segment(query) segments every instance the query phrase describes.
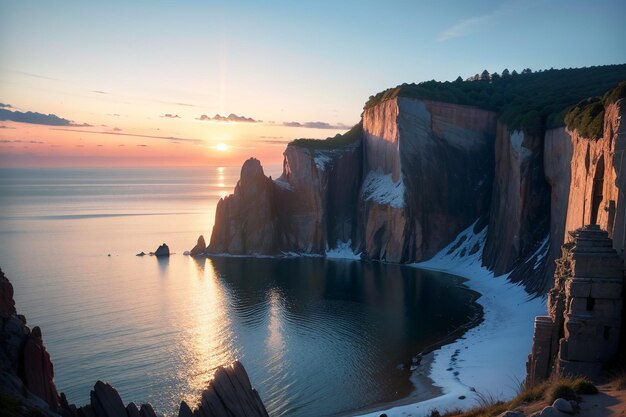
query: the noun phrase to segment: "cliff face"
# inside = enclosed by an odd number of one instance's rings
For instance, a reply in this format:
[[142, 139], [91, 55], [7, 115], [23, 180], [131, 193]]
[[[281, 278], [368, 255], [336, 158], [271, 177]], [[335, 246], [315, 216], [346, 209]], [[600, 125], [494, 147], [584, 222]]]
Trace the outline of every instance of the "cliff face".
[[365, 231], [364, 250], [371, 258], [398, 262], [409, 262], [427, 259], [436, 253], [485, 212], [489, 204], [493, 167], [492, 155], [495, 120], [494, 113], [465, 106], [396, 97], [368, 110], [363, 113], [365, 176], [362, 198], [365, 213], [363, 224]]
[[272, 181], [265, 176], [259, 160], [249, 159], [242, 167], [240, 180], [237, 184], [234, 194], [227, 197], [219, 202], [216, 209], [216, 221], [212, 232], [209, 250], [213, 252], [233, 254], [237, 255], [248, 254], [258, 254], [269, 255], [277, 253], [278, 245], [276, 238], [276, 212], [273, 193], [274, 189]]
[[565, 217], [565, 230], [574, 230], [588, 224], [596, 223], [603, 229], [608, 231], [609, 237], [613, 239], [613, 246], [624, 259], [626, 227], [626, 164], [624, 152], [626, 148], [626, 127], [622, 120], [626, 114], [624, 99], [608, 106], [605, 113], [603, 138], [595, 140], [581, 137], [577, 131], [570, 132], [570, 142], [572, 148], [570, 189]]
[[290, 145], [284, 153], [283, 173], [276, 181], [266, 177], [258, 160], [250, 158], [243, 166], [240, 179], [233, 194], [218, 202], [215, 223], [207, 253], [226, 253], [240, 255], [277, 255], [291, 252], [313, 254], [324, 254], [327, 249], [336, 247], [338, 243], [356, 242], [358, 238], [357, 221], [357, 203], [361, 180], [362, 147], [360, 141], [338, 149], [312, 149]]
[[[550, 191], [544, 173], [543, 138], [518, 131], [510, 131], [506, 126], [498, 122], [495, 149], [495, 177], [492, 195], [492, 202], [489, 214], [489, 228], [483, 258], [484, 263], [498, 275], [513, 271], [510, 278], [514, 281], [521, 281], [526, 274], [542, 275], [542, 271], [537, 272], [540, 265], [533, 263], [531, 272], [525, 264], [530, 254], [537, 250], [547, 236], [550, 210]], [[544, 283], [537, 280], [534, 290], [543, 288]]]
[[[554, 271], [554, 259], [558, 258], [567, 231], [595, 222], [608, 231], [618, 251], [623, 256], [626, 216], [624, 191], [626, 184], [623, 153], [625, 146], [621, 101], [606, 108], [604, 137], [592, 141], [560, 127], [535, 135], [513, 130], [498, 121], [494, 113], [467, 106], [400, 97], [395, 97], [366, 109], [362, 116], [362, 135], [350, 144], [334, 147], [289, 145], [285, 153], [283, 175], [274, 181], [263, 176], [260, 166], [254, 171], [259, 174], [254, 181], [245, 180], [243, 173], [234, 195], [219, 203], [215, 227], [209, 247], [210, 253], [275, 254], [286, 252], [323, 254], [343, 242], [349, 242], [352, 250], [366, 258], [394, 262], [417, 262], [428, 259], [452, 241], [461, 232], [478, 219], [489, 226], [482, 260], [496, 275], [510, 273], [509, 280], [523, 282], [530, 292], [545, 293]], [[247, 239], [250, 223], [258, 235], [242, 244], [232, 244], [233, 239]], [[260, 201], [261, 210], [246, 210], [254, 201]], [[248, 189], [246, 182], [262, 184]]]

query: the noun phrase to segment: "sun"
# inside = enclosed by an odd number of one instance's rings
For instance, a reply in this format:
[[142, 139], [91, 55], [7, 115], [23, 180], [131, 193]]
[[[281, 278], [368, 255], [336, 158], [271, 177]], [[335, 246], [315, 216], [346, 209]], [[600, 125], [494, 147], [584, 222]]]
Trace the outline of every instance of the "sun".
[[216, 149], [221, 152], [224, 152], [228, 150], [228, 145], [224, 144], [225, 143], [220, 143], [216, 145]]

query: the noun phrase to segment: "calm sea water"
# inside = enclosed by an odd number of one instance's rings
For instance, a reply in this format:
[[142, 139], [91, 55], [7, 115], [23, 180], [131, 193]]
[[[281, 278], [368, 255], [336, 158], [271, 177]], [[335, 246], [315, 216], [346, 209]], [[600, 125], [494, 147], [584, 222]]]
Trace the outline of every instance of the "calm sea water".
[[[14, 283], [18, 311], [27, 316], [30, 325], [41, 325], [45, 343], [54, 361], [56, 385], [76, 404], [88, 403], [90, 389], [98, 378], [112, 383], [126, 402], [151, 402], [160, 413], [172, 414], [182, 398], [194, 405], [216, 367], [239, 358], [244, 364], [272, 416], [327, 416], [405, 397], [414, 390], [407, 365], [415, 354], [467, 322], [475, 311], [470, 304], [471, 294], [459, 287], [459, 280], [451, 276], [394, 265], [314, 258], [276, 259], [221, 258], [196, 260], [181, 254], [192, 247], [201, 233], [209, 240], [217, 199], [231, 192], [239, 176], [239, 168], [222, 167], [201, 169], [19, 170], [0, 169], [0, 266]], [[134, 256], [139, 251], [152, 251], [165, 241], [175, 254], [168, 259]], [[281, 167], [270, 167], [266, 173], [276, 177]]]

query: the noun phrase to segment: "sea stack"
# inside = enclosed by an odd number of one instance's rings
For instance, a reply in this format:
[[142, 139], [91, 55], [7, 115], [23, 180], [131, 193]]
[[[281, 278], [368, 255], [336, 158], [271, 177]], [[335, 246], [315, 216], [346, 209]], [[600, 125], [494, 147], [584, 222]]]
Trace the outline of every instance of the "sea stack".
[[203, 236], [201, 234], [197, 240], [197, 244], [193, 247], [189, 253], [189, 255], [193, 257], [196, 256], [204, 255], [206, 250], [206, 244]]
[[166, 257], [170, 255], [170, 251], [168, 246], [164, 243], [161, 245], [160, 245], [154, 253], [155, 256], [160, 257]]

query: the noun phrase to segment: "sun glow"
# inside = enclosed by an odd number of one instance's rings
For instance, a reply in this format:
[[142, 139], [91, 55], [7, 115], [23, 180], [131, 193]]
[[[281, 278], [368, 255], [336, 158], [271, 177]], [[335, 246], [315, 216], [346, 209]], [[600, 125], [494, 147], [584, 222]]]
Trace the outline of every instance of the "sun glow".
[[223, 143], [220, 143], [216, 145], [216, 150], [220, 151], [221, 152], [226, 152], [228, 149], [228, 145], [227, 145]]

